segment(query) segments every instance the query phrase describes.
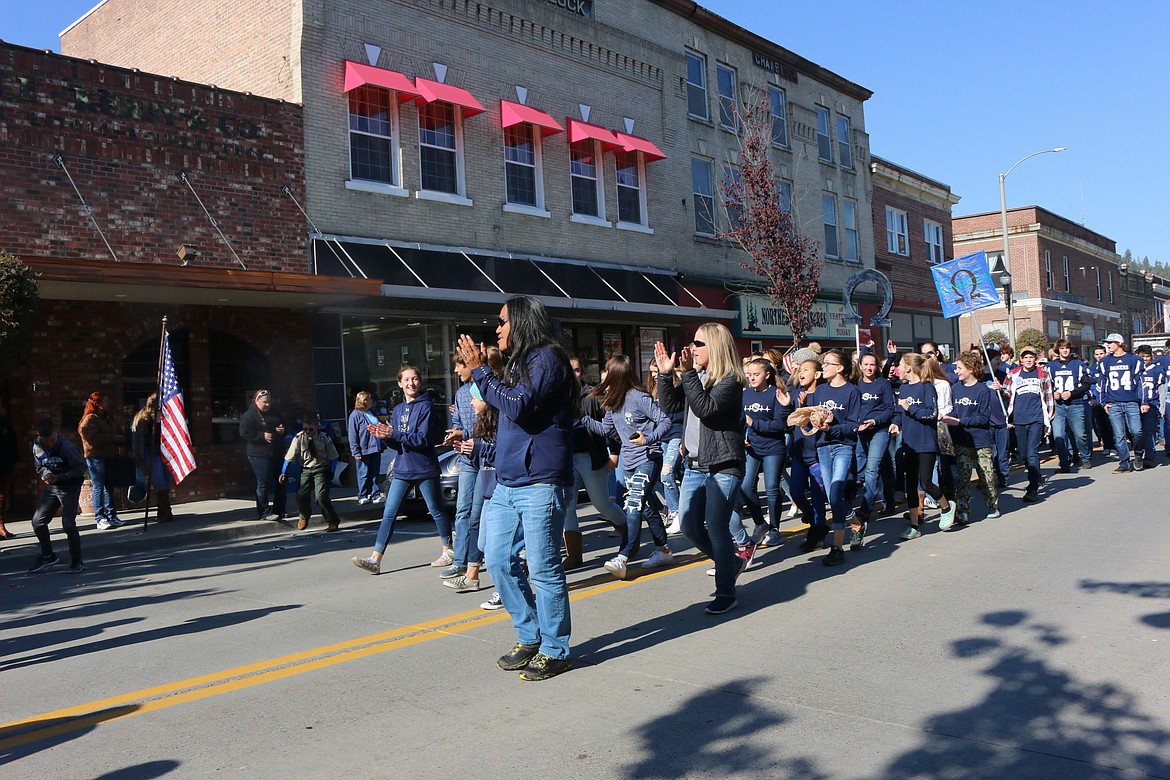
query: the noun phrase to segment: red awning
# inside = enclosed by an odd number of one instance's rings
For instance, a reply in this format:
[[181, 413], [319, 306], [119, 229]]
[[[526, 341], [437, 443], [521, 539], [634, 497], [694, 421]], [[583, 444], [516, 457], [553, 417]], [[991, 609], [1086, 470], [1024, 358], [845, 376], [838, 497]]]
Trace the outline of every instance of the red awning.
[[544, 135], [548, 135], [563, 131], [564, 128], [545, 112], [531, 107], [501, 99], [501, 127], [506, 128], [519, 123], [528, 123], [541, 128]]
[[396, 71], [380, 68], [351, 61], [345, 61], [344, 89], [346, 93], [366, 84], [380, 87], [413, 97], [419, 94], [414, 84], [408, 77]]
[[666, 155], [653, 143], [647, 139], [640, 137], [620, 132], [615, 133], [625, 152], [642, 152], [647, 162], [666, 159]]
[[464, 116], [469, 117], [485, 111], [484, 107], [465, 89], [421, 78], [415, 78], [415, 85], [418, 96], [418, 102], [429, 103], [438, 101], [448, 103], [462, 107]]
[[605, 128], [567, 117], [569, 140], [570, 144], [583, 140], [590, 139], [600, 141], [605, 151], [623, 147], [622, 143], [613, 132]]

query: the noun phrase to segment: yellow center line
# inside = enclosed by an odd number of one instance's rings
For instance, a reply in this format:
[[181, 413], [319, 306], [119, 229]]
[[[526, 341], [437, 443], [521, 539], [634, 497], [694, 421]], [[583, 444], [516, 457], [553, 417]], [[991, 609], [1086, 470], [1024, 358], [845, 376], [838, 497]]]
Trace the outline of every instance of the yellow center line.
[[[367, 636], [124, 694], [42, 714], [0, 725], [0, 752], [50, 737], [90, 728], [95, 725], [251, 687], [463, 632], [509, 618], [507, 611], [487, 613], [474, 610]], [[607, 577], [595, 577], [570, 585], [570, 602], [634, 585], [638, 580], [648, 580], [709, 564], [705, 556], [695, 554], [676, 557], [677, 564], [673, 567], [643, 574], [628, 580], [611, 580]]]

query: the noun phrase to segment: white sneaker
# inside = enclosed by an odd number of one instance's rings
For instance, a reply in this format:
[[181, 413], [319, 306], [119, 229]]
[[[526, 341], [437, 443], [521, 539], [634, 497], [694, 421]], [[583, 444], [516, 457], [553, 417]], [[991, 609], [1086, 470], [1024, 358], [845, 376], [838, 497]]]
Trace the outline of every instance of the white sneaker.
[[779, 532], [774, 529], [770, 529], [759, 543], [759, 547], [771, 547], [780, 546], [783, 542], [783, 538]]
[[671, 552], [668, 548], [657, 548], [640, 566], [645, 569], [653, 569], [669, 565], [673, 563], [673, 556]]
[[97, 521], [96, 526], [98, 530], [110, 530], [116, 527], [108, 520], [104, 518]]
[[383, 503], [385, 500], [385, 495], [381, 493], [377, 493], [372, 497], [371, 502], [374, 503]]
[[786, 516], [787, 520], [794, 520], [800, 513], [800, 509], [794, 502], [790, 508]]
[[710, 568], [706, 571], [706, 575], [709, 576], [714, 577], [716, 574], [716, 570], [714, 567]]
[[678, 535], [682, 533], [680, 518], [676, 514], [669, 526], [667, 526], [665, 530], [668, 535]]
[[359, 505], [363, 505], [371, 503], [371, 499], [367, 497], [360, 497], [357, 502]]
[[498, 592], [493, 592], [492, 596], [485, 602], [480, 604], [480, 608], [482, 609], [491, 611], [500, 609], [504, 606]]
[[619, 555], [604, 563], [604, 569], [619, 579], [624, 580], [627, 576], [627, 559], [623, 556]]
[[924, 502], [925, 508], [934, 509], [938, 509], [939, 505], [937, 501], [930, 496], [926, 496]]

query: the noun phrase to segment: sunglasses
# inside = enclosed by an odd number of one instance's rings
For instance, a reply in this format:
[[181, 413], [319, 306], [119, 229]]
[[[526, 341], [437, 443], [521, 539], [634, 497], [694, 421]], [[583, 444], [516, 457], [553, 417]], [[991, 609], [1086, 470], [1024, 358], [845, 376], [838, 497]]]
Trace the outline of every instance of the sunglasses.
[[502, 327], [509, 322], [509, 318], [497, 317], [498, 327]]
[[261, 389], [253, 397], [257, 399], [261, 397], [270, 396], [270, 391]]
[[691, 346], [698, 348], [706, 347], [705, 342], [700, 340], [694, 340], [691, 342]]

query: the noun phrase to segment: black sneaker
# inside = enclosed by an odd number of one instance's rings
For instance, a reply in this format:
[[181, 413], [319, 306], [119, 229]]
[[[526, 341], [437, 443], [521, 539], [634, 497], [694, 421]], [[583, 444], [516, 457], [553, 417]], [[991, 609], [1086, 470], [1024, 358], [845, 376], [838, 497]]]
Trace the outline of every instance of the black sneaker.
[[1039, 500], [1037, 491], [1033, 489], [1028, 489], [1024, 494], [1021, 500], [1025, 502], [1032, 503], [1036, 502]]
[[845, 554], [842, 548], [835, 545], [831, 547], [829, 554], [822, 560], [823, 565], [828, 566], [834, 566], [843, 564], [845, 561]]
[[1133, 467], [1128, 467], [1119, 466], [1111, 472], [1114, 474], [1128, 474], [1133, 472]]
[[77, 574], [86, 570], [86, 563], [82, 560], [79, 559], [72, 562], [68, 569], [68, 573]]
[[571, 662], [569, 658], [557, 659], [552, 658], [542, 653], [537, 653], [527, 664], [520, 673], [520, 679], [527, 681], [539, 681], [548, 679], [568, 671], [571, 667]]
[[737, 602], [733, 596], [717, 596], [705, 609], [705, 613], [709, 615], [721, 615], [733, 609], [737, 606]]
[[1142, 471], [1145, 466], [1143, 458], [1139, 457], [1133, 457], [1133, 468], [1137, 471]]
[[498, 659], [497, 664], [500, 668], [506, 671], [515, 671], [523, 668], [532, 660], [539, 655], [539, 645], [527, 645], [517, 642], [509, 652]]
[[59, 562], [59, 558], [54, 554], [47, 556], [38, 556], [36, 560], [28, 570], [28, 573], [37, 573], [49, 570]]

